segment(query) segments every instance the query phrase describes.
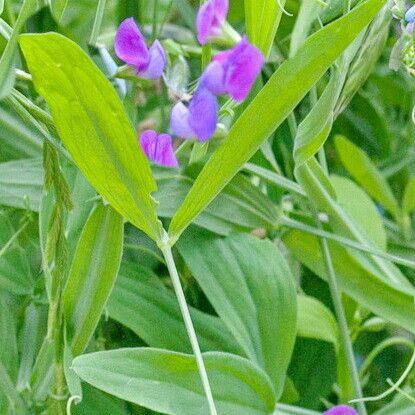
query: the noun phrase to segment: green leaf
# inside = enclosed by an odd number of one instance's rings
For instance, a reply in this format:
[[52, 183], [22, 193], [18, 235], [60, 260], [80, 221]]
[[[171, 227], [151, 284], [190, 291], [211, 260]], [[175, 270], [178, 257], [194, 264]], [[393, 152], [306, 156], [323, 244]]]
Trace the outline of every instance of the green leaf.
[[17, 230], [12, 225], [10, 218], [4, 213], [0, 211], [0, 288], [11, 292], [17, 295], [29, 295], [33, 293], [34, 283], [28, 260], [24, 250], [19, 244], [16, 239], [12, 242]]
[[[196, 361], [193, 356], [157, 349], [137, 348], [101, 352], [83, 355], [76, 358], [73, 363], [73, 369], [84, 381], [117, 397], [168, 415], [204, 415], [208, 413], [208, 408], [199, 377]], [[230, 354], [210, 352], [203, 355], [217, 409], [219, 415], [262, 415], [271, 414], [275, 405], [275, 396], [269, 378], [252, 363], [245, 359]]]
[[68, 3], [68, 0], [48, 0], [50, 9], [53, 16], [58, 23], [61, 19], [65, 11], [66, 7]]
[[275, 1], [277, 0], [244, 0], [245, 10], [246, 28], [249, 40], [261, 50], [266, 58], [270, 56], [271, 49], [283, 12], [280, 6], [284, 7], [285, 3], [285, 0]]
[[337, 353], [338, 352], [340, 345], [339, 331], [335, 317], [329, 309], [322, 303], [315, 298], [303, 295], [298, 295], [297, 298], [298, 307], [297, 332], [298, 336], [303, 337], [321, 340], [332, 343]]
[[3, 12], [4, 6], [4, 0], [0, 0], [0, 16]]
[[36, 130], [33, 125], [30, 124], [21, 118], [5, 99], [0, 102], [0, 137], [2, 148], [0, 157], [0, 161], [6, 161], [9, 159], [34, 158], [42, 156], [42, 142], [43, 138], [39, 130]]
[[231, 128], [228, 136], [216, 151], [204, 167], [182, 205], [172, 220], [169, 232], [173, 240], [177, 239], [183, 231], [202, 210], [211, 202], [238, 171], [254, 154], [262, 144], [283, 121], [338, 57], [373, 18], [385, 2], [381, 0], [367, 0], [345, 16], [320, 30], [308, 39], [294, 57], [283, 63], [261, 91]]
[[415, 210], [415, 177], [412, 177], [408, 182], [406, 187], [405, 190], [403, 200], [403, 209], [406, 214], [410, 214], [411, 212]]
[[247, 357], [264, 369], [269, 375], [275, 386], [277, 397], [282, 393], [288, 366], [294, 345], [296, 334], [296, 319], [297, 309], [294, 279], [283, 257], [275, 245], [268, 241], [262, 241], [246, 234], [236, 234], [222, 239], [207, 232], [193, 228], [184, 234], [178, 243], [179, 250], [189, 268], [217, 313], [243, 349]]
[[[414, 297], [414, 291], [391, 283], [379, 277], [374, 270], [361, 264], [343, 248], [337, 244], [330, 242], [329, 245], [340, 289], [364, 307], [387, 320], [415, 334], [415, 327], [413, 323], [415, 318]], [[318, 238], [300, 231], [290, 231], [282, 237], [284, 242], [297, 259], [322, 278], [326, 279], [326, 269]]]
[[0, 204], [22, 209], [29, 209], [35, 211], [39, 211], [41, 196], [42, 198], [43, 174], [42, 161], [38, 159], [24, 159], [0, 163]]
[[387, 238], [386, 233], [380, 213], [371, 199], [361, 188], [348, 178], [332, 175], [330, 179], [336, 192], [337, 201], [342, 208], [346, 211], [350, 218], [359, 227], [361, 232], [377, 247], [386, 252], [387, 246]]
[[37, 0], [25, 0], [21, 8], [10, 38], [6, 46], [0, 59], [0, 100], [10, 93], [15, 81], [15, 74], [16, 60], [18, 52], [18, 38], [27, 19], [37, 10], [38, 4]]
[[344, 137], [338, 135], [335, 140], [336, 149], [344, 166], [356, 181], [377, 201], [383, 205], [386, 210], [387, 210], [397, 218], [400, 216], [400, 209], [389, 185], [380, 172], [364, 152]]
[[100, 205], [94, 210], [85, 226], [76, 250], [64, 291], [63, 300], [65, 317], [73, 354], [78, 355], [84, 351], [97, 325], [104, 307], [113, 287], [121, 261], [123, 236], [123, 218], [109, 206]]
[[[159, 278], [150, 269], [131, 263], [123, 263], [113, 291], [106, 307], [109, 316], [132, 330], [151, 347], [158, 347], [180, 352], [191, 353], [192, 351], [178, 303], [173, 291], [166, 289]], [[243, 354], [240, 348], [221, 320], [218, 318], [190, 307], [191, 315], [202, 351], [220, 351]]]
[[[209, 206], [195, 220], [195, 224], [221, 235], [226, 235], [236, 231], [249, 231], [259, 228], [273, 228], [277, 222], [280, 214], [278, 210], [268, 197], [261, 192], [259, 188], [254, 186], [247, 178], [241, 175], [237, 175], [232, 180]], [[156, 172], [157, 181], [159, 189], [155, 197], [160, 203], [158, 210], [159, 216], [172, 218], [188, 193], [195, 180], [185, 174], [179, 176], [175, 173], [167, 174], [161, 174]]]
[[81, 48], [67, 38], [54, 33], [35, 35], [23, 35], [19, 40], [38, 91], [48, 102], [59, 134], [80, 170], [103, 197], [130, 222], [154, 239], [159, 239], [161, 228], [155, 212], [155, 202], [149, 194], [157, 189], [151, 172], [149, 162], [138, 145], [137, 138], [116, 92], [110, 83]]

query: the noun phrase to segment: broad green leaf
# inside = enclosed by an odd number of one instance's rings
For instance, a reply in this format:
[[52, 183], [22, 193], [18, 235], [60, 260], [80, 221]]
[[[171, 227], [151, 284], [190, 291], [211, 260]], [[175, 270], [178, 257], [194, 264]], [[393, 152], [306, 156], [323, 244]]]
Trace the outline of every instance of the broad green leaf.
[[152, 176], [149, 163], [138, 144], [136, 135], [128, 119], [118, 95], [110, 83], [81, 48], [67, 38], [54, 33], [35, 35], [23, 35], [19, 40], [38, 91], [47, 101], [51, 110], [59, 135], [76, 163], [85, 176], [103, 197], [130, 222], [154, 239], [159, 239], [161, 227], [155, 213], [155, 203], [150, 194], [157, 189]]
[[268, 58], [270, 54], [272, 45], [282, 16], [283, 10], [280, 8], [285, 6], [285, 0], [244, 0], [245, 12], [246, 28], [249, 40], [260, 49], [266, 58]]
[[339, 332], [336, 320], [330, 310], [323, 304], [315, 298], [303, 295], [298, 295], [297, 298], [298, 309], [297, 330], [298, 330], [297, 335], [301, 337], [312, 338], [332, 343], [336, 351], [339, 351], [340, 343]]
[[[273, 228], [278, 221], [280, 213], [273, 203], [256, 187], [245, 177], [238, 174], [223, 190], [218, 196], [195, 220], [195, 224], [221, 235], [227, 235], [232, 232], [239, 231], [248, 231], [258, 228]], [[159, 216], [172, 218], [189, 191], [195, 180], [185, 174], [179, 175], [173, 172], [161, 174], [156, 172], [156, 176], [159, 190], [155, 196], [160, 203], [158, 210]]]
[[0, 138], [1, 142], [0, 161], [6, 161], [10, 159], [31, 158], [41, 157], [42, 153], [42, 135], [30, 124], [21, 118], [5, 99], [0, 102]]
[[[387, 320], [415, 334], [415, 327], [413, 323], [415, 318], [414, 291], [388, 282], [376, 275], [370, 268], [366, 268], [343, 248], [337, 244], [329, 242], [329, 245], [340, 289], [364, 307]], [[297, 259], [322, 278], [326, 279], [326, 269], [318, 238], [300, 231], [289, 231], [283, 238], [284, 242]]]
[[381, 0], [367, 0], [345, 16], [330, 24], [309, 37], [294, 57], [283, 63], [256, 97], [234, 124], [230, 131], [228, 136], [216, 151], [204, 167], [182, 205], [172, 220], [169, 232], [173, 240], [177, 239], [183, 231], [206, 206], [211, 202], [238, 171], [254, 154], [262, 144], [284, 120], [312, 87], [354, 39], [374, 17], [385, 2]]
[[[122, 349], [88, 354], [77, 357], [73, 363], [73, 369], [84, 381], [117, 397], [168, 415], [205, 415], [209, 411], [200, 380], [194, 356], [157, 349], [135, 348], [137, 349]], [[210, 352], [203, 355], [217, 409], [219, 415], [261, 415], [272, 414], [275, 404], [275, 396], [269, 378], [250, 361], [230, 354]]]
[[405, 189], [403, 200], [403, 209], [406, 214], [410, 214], [411, 212], [415, 210], [415, 177], [412, 177], [408, 182], [408, 183]]
[[128, 411], [126, 403], [116, 398], [110, 396], [94, 388], [87, 384], [83, 384], [83, 398], [81, 403], [72, 407], [72, 413], [75, 415], [94, 415], [107, 413], [113, 415], [130, 415], [130, 411]]
[[295, 342], [297, 306], [294, 279], [283, 257], [275, 245], [268, 241], [263, 241], [245, 234], [236, 234], [225, 238], [221, 238], [204, 231], [191, 228], [186, 232], [178, 243], [179, 250], [190, 270], [221, 319], [243, 349], [247, 357], [264, 369], [273, 381], [278, 397], [282, 393], [287, 369]]
[[63, 295], [63, 301], [65, 317], [73, 354], [78, 355], [84, 351], [95, 329], [114, 284], [120, 265], [122, 252], [123, 230], [123, 218], [109, 206], [100, 205], [92, 213], [81, 235], [73, 260]]
[[344, 137], [337, 136], [335, 142], [337, 151], [344, 166], [352, 176], [373, 198], [384, 206], [384, 208], [396, 217], [400, 217], [400, 209], [389, 185], [380, 172], [364, 152]]
[[35, 211], [39, 211], [43, 182], [43, 174], [42, 161], [39, 159], [20, 159], [22, 160], [11, 161], [0, 163], [0, 205], [4, 205], [22, 209], [29, 209]]
[[60, 21], [65, 11], [68, 1], [69, 0], [48, 0], [50, 9], [53, 16], [57, 22], [61, 22]]
[[[157, 347], [190, 354], [192, 351], [178, 303], [173, 291], [166, 289], [159, 278], [150, 269], [131, 263], [123, 263], [113, 291], [111, 295], [106, 308], [109, 316], [132, 330], [151, 347]], [[202, 351], [221, 351], [239, 354], [244, 354], [230, 333], [220, 319], [195, 309], [191, 308], [191, 315]]]
[[26, 21], [31, 15], [35, 13], [38, 7], [38, 0], [24, 0], [10, 38], [8, 41], [6, 46], [0, 59], [0, 100], [10, 93], [15, 81], [15, 68], [18, 51], [18, 39], [20, 32], [21, 32]]
[[386, 252], [387, 246], [387, 238], [386, 233], [381, 216], [375, 205], [368, 195], [357, 185], [348, 178], [332, 175], [330, 179], [336, 192], [337, 201], [342, 208], [346, 211], [350, 218], [360, 229], [363, 234], [377, 247]]

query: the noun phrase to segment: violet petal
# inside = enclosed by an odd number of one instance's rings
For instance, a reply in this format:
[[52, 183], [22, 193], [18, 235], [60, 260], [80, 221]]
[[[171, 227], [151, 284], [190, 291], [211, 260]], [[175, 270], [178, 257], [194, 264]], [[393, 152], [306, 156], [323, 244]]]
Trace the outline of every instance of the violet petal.
[[233, 50], [228, 59], [225, 83], [227, 92], [235, 101], [243, 101], [249, 93], [256, 79], [259, 74], [264, 63], [264, 59], [262, 53], [256, 47], [252, 45], [244, 38]]
[[224, 82], [225, 78], [225, 73], [223, 65], [217, 61], [212, 61], [206, 68], [203, 73], [200, 82], [201, 87], [205, 87], [211, 92], [216, 95], [221, 95], [226, 93], [225, 84]]
[[150, 55], [143, 36], [133, 18], [127, 18], [122, 22], [117, 30], [115, 37], [114, 47], [116, 55], [124, 62], [135, 67], [138, 73], [139, 72], [146, 69], [149, 63]]
[[412, 35], [414, 31], [415, 27], [415, 22], [412, 22], [407, 24], [406, 29], [410, 35]]
[[189, 114], [190, 116], [189, 110], [182, 102], [178, 102], [173, 108], [171, 114], [170, 127], [174, 134], [182, 138], [196, 138], [196, 135], [189, 123]]
[[415, 22], [415, 5], [414, 5], [406, 12], [405, 16], [405, 20], [410, 23]]
[[196, 25], [197, 31], [197, 37], [200, 44], [206, 44], [211, 36], [212, 26], [215, 19], [214, 9], [214, 5], [212, 1], [206, 1], [200, 8], [197, 15]]
[[334, 407], [324, 413], [323, 415], [358, 415], [358, 413], [352, 408], [346, 405], [341, 405]]
[[177, 167], [178, 163], [174, 152], [172, 139], [170, 135], [166, 134], [162, 134], [158, 135], [156, 131], [152, 130], [145, 130], [140, 136], [140, 145], [144, 152], [151, 161], [162, 166], [169, 167]]
[[210, 91], [203, 87], [199, 87], [192, 99], [189, 106], [189, 125], [196, 134], [196, 137], [201, 141], [205, 141], [212, 137], [216, 130], [218, 117], [218, 111], [219, 109], [217, 99]]
[[157, 143], [156, 150], [153, 161], [162, 166], [169, 167], [178, 167], [178, 163], [173, 147], [172, 137], [168, 134], [160, 134], [157, 139]]
[[149, 50], [150, 57], [148, 67], [143, 71], [138, 74], [143, 78], [148, 79], [155, 79], [160, 78], [163, 72], [167, 62], [166, 55], [163, 47], [157, 39], [153, 44]]

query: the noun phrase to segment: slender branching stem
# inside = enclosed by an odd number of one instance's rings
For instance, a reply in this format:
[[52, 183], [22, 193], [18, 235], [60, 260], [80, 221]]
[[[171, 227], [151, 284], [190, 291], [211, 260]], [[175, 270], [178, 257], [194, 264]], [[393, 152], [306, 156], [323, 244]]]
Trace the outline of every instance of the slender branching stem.
[[215, 405], [208, 377], [195, 330], [192, 321], [181, 283], [172, 253], [171, 247], [167, 244], [160, 247], [164, 256], [172, 281], [173, 285], [178, 301], [188, 335], [197, 364], [204, 391], [206, 396], [210, 412], [210, 415], [217, 415], [217, 411]]

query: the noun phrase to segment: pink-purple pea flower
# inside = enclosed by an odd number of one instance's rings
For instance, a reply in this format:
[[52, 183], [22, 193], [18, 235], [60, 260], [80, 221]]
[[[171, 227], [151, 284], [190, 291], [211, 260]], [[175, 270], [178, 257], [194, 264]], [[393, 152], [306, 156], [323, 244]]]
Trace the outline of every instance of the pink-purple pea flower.
[[207, 0], [200, 8], [197, 15], [196, 25], [197, 29], [197, 35], [199, 43], [203, 45], [209, 42], [211, 39], [220, 35], [222, 31], [222, 27], [226, 19], [229, 7], [229, 3], [228, 0]]
[[177, 167], [178, 163], [174, 151], [171, 136], [167, 134], [159, 134], [153, 130], [147, 130], [142, 132], [139, 140], [141, 148], [150, 160], [159, 165], [167, 167]]
[[114, 47], [116, 55], [125, 63], [135, 68], [136, 74], [141, 77], [147, 79], [156, 79], [161, 76], [166, 65], [166, 57], [165, 52], [161, 44], [157, 39], [149, 49], [146, 44], [145, 39], [133, 18], [126, 18], [120, 25], [116, 33]]
[[408, 24], [407, 24], [406, 28], [409, 34], [413, 34], [415, 27], [415, 5], [414, 5], [407, 11], [405, 15], [405, 19]]
[[188, 106], [181, 102], [177, 103], [172, 110], [170, 126], [172, 131], [179, 137], [189, 139], [197, 139], [203, 142], [212, 137], [216, 130], [218, 115], [218, 104], [216, 96], [207, 89], [202, 86], [200, 86], [195, 93]]
[[335, 407], [334, 407], [324, 413], [323, 415], [358, 415], [358, 413], [352, 408], [348, 406], [344, 405], [340, 405]]
[[212, 62], [208, 65], [201, 78], [201, 84], [215, 95], [229, 94], [235, 101], [243, 101], [249, 93], [264, 63], [264, 58], [261, 52], [244, 37], [235, 47], [229, 50], [219, 53], [214, 57]]

